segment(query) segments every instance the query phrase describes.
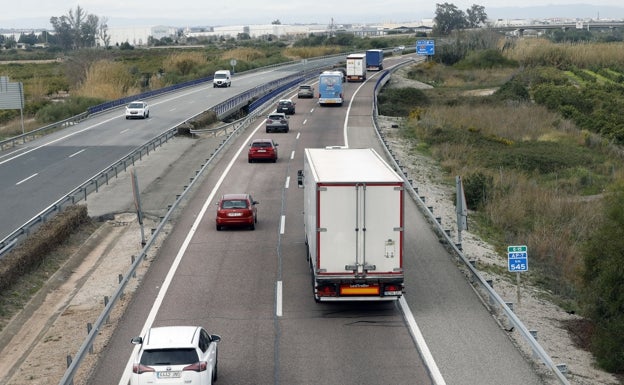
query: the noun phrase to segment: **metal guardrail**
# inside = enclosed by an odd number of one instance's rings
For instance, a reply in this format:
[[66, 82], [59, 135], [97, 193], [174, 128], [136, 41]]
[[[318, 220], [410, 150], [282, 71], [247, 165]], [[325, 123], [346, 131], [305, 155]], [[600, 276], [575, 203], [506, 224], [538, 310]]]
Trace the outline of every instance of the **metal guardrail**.
[[438, 235], [451, 249], [457, 257], [470, 272], [471, 276], [470, 282], [476, 286], [480, 293], [489, 299], [489, 304], [493, 312], [503, 312], [510, 323], [520, 334], [525, 340], [533, 351], [556, 377], [561, 384], [569, 385], [569, 382], [558, 365], [554, 364], [548, 353], [544, 350], [531, 333], [513, 311], [484, 278], [480, 275], [478, 270], [473, 265], [464, 255], [461, 249], [461, 245], [456, 244], [434, 216], [432, 212], [421, 198], [403, 171], [399, 161], [388, 148], [388, 143], [379, 128], [378, 120], [377, 95], [382, 86], [388, 81], [391, 74], [402, 66], [410, 62], [405, 62], [384, 73], [376, 82], [373, 103], [373, 120], [377, 137], [383, 144], [384, 151], [395, 169], [403, 178], [409, 194], [417, 203], [420, 209], [424, 213]]
[[16, 146], [16, 145], [26, 143], [28, 139], [32, 140], [47, 133], [48, 131], [52, 131], [68, 127], [88, 118], [88, 112], [84, 112], [64, 120], [50, 124], [10, 138], [0, 141], [0, 151]]
[[174, 128], [168, 130], [149, 141], [90, 178], [86, 181], [72, 190], [67, 194], [40, 212], [6, 237], [0, 243], [0, 258], [13, 247], [20, 242], [21, 238], [28, 236], [31, 232], [35, 230], [50, 217], [60, 211], [65, 207], [75, 204], [83, 200], [87, 201], [87, 196], [92, 192], [97, 192], [101, 186], [108, 184], [111, 179], [117, 177], [120, 172], [124, 172], [137, 161], [148, 155], [158, 147], [165, 143], [176, 135], [178, 129]]

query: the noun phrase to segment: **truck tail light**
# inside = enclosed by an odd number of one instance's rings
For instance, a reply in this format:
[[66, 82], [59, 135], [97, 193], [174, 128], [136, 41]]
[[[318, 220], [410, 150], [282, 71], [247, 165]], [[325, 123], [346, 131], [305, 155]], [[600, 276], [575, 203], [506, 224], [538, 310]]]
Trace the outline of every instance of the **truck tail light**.
[[154, 372], [156, 371], [152, 368], [151, 367], [136, 363], [134, 364], [133, 365], [133, 370], [132, 368], [133, 373], [138, 374], [140, 374], [148, 372]]
[[383, 295], [401, 295], [403, 289], [402, 285], [398, 284], [386, 284], [384, 287]]
[[189, 371], [202, 372], [207, 370], [207, 362], [205, 361], [201, 361], [187, 366], [182, 369], [184, 371]]
[[336, 296], [337, 292], [335, 285], [329, 284], [331, 285], [321, 285], [317, 286], [317, 292], [319, 297], [323, 297]]

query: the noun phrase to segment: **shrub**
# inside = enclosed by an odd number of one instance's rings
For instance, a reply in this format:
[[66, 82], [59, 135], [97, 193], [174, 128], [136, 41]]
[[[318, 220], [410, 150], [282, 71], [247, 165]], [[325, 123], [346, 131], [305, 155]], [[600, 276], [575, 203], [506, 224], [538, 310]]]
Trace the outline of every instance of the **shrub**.
[[384, 89], [378, 96], [378, 100], [380, 107], [378, 112], [382, 115], [398, 116], [407, 117], [414, 108], [418, 106], [425, 106], [429, 104], [429, 99], [422, 90], [407, 87], [409, 88], [396, 88]]
[[80, 226], [90, 220], [86, 205], [75, 205], [68, 207], [61, 212], [57, 214], [49, 221], [42, 224], [37, 231], [24, 242], [15, 249], [9, 252], [4, 258], [0, 259], [0, 291], [4, 290], [11, 286], [20, 277], [42, 263], [48, 253], [69, 238], [73, 231]]
[[611, 372], [624, 372], [624, 335], [622, 331], [624, 327], [624, 292], [622, 285], [624, 281], [624, 271], [621, 259], [624, 248], [624, 185], [619, 185], [611, 191], [604, 205], [604, 221], [597, 227], [592, 232], [584, 246], [585, 256], [583, 276], [585, 302], [587, 314], [593, 321], [595, 325], [591, 348], [600, 366]]

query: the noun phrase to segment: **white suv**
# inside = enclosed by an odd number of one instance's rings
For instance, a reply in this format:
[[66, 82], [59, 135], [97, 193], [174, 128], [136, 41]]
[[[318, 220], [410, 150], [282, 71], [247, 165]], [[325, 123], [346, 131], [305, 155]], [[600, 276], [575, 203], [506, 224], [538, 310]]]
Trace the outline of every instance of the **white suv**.
[[222, 339], [218, 336], [209, 334], [204, 328], [196, 326], [171, 326], [151, 328], [144, 337], [135, 337], [130, 341], [134, 344], [141, 346], [132, 369], [131, 384], [135, 385], [146, 384], [156, 385], [161, 384], [171, 385], [176, 384], [211, 384], [217, 379], [218, 353], [217, 348], [218, 342]]

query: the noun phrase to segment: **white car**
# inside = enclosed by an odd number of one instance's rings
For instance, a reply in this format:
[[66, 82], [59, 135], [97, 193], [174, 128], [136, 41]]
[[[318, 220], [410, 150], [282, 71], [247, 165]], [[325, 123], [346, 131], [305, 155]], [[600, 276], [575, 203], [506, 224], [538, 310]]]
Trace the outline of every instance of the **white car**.
[[144, 337], [136, 337], [131, 340], [132, 344], [141, 345], [132, 369], [131, 384], [135, 385], [148, 384], [152, 385], [165, 384], [170, 385], [179, 384], [198, 385], [211, 384], [217, 380], [218, 354], [218, 342], [222, 339], [217, 335], [211, 335], [204, 328], [197, 326], [170, 326], [151, 328]]
[[127, 119], [135, 118], [139, 118], [144, 119], [149, 117], [149, 107], [147, 103], [142, 101], [134, 101], [126, 106], [125, 117]]

